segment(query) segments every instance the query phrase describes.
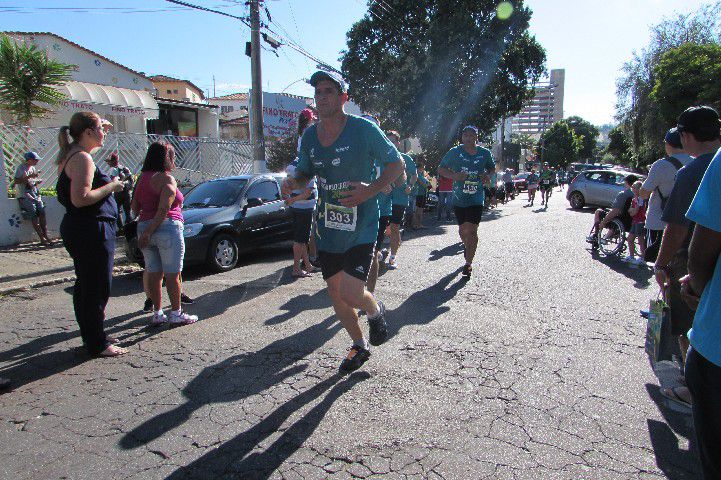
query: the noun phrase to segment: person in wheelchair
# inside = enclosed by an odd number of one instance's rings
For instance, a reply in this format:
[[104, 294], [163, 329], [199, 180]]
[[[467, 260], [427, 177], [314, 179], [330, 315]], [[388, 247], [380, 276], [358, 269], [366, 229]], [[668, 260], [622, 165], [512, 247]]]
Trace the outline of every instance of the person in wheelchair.
[[[631, 217], [629, 213], [629, 209], [634, 196], [632, 189], [632, 185], [639, 179], [634, 175], [628, 175], [625, 179], [625, 184], [626, 188], [618, 194], [611, 207], [610, 211], [607, 209], [597, 209], [594, 216], [594, 223], [590, 233], [586, 240], [596, 246], [599, 239], [598, 232], [601, 232], [617, 218], [623, 226], [623, 232], [618, 232], [621, 233], [629, 231], [631, 227]], [[604, 236], [612, 236], [615, 232], [610, 228]], [[611, 238], [605, 238], [606, 241]]]

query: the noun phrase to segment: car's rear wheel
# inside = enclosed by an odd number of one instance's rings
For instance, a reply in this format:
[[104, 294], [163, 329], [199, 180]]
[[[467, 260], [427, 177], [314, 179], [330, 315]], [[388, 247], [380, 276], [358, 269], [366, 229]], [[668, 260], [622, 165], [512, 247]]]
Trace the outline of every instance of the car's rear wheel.
[[234, 237], [228, 234], [222, 233], [215, 236], [211, 242], [208, 253], [207, 264], [210, 269], [216, 272], [222, 272], [230, 270], [234, 268], [238, 262], [239, 252], [238, 246]]
[[570, 197], [570, 204], [571, 208], [576, 209], [582, 209], [585, 205], [585, 199], [582, 193], [578, 191], [574, 191]]

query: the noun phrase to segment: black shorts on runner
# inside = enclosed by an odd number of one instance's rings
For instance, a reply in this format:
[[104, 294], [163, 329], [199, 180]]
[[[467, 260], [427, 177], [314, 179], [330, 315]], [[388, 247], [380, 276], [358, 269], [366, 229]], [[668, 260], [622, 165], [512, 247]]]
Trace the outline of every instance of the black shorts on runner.
[[419, 208], [425, 208], [426, 206], [426, 196], [424, 195], [420, 195], [416, 196], [416, 207]]
[[326, 280], [331, 277], [342, 271], [353, 277], [366, 282], [374, 253], [374, 244], [363, 244], [352, 247], [343, 253], [333, 253], [321, 251], [318, 252], [318, 257], [321, 267], [323, 279]]
[[539, 188], [540, 188], [541, 191], [549, 191], [553, 189], [553, 184], [541, 184]]
[[301, 209], [291, 208], [293, 219], [293, 241], [300, 244], [308, 244], [309, 242], [311, 232], [312, 220], [314, 209]]
[[392, 214], [390, 218], [390, 224], [402, 225], [403, 221], [407, 207], [403, 205], [395, 205], [395, 203], [392, 207]]
[[465, 223], [471, 223], [477, 225], [481, 222], [483, 207], [482, 205], [472, 205], [474, 206], [462, 207], [454, 207], [454, 210], [457, 222], [459, 226]]
[[388, 226], [390, 222], [391, 216], [380, 216], [379, 219], [379, 227], [375, 247], [375, 251], [381, 251], [382, 247], [385, 237], [385, 231]]

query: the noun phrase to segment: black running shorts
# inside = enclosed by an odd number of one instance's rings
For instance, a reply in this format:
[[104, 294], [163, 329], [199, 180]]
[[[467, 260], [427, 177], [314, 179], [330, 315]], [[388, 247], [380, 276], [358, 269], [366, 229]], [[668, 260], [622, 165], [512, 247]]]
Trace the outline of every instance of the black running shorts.
[[321, 265], [322, 274], [324, 281], [342, 271], [355, 278], [366, 281], [374, 253], [374, 244], [363, 244], [352, 247], [343, 253], [333, 253], [321, 251], [318, 252], [318, 258]]
[[395, 205], [395, 203], [392, 207], [392, 214], [390, 218], [390, 224], [402, 225], [403, 221], [407, 207], [403, 205]]
[[301, 209], [291, 208], [293, 219], [293, 241], [300, 244], [305, 244], [309, 243], [310, 236], [311, 232], [312, 220], [314, 209]]
[[477, 225], [481, 222], [483, 207], [482, 205], [472, 205], [474, 206], [462, 207], [454, 207], [455, 214], [458, 225], [462, 225], [464, 223], [471, 223]]
[[385, 237], [385, 231], [388, 226], [390, 222], [391, 216], [380, 216], [379, 219], [379, 227], [375, 247], [375, 251], [381, 251], [382, 247]]

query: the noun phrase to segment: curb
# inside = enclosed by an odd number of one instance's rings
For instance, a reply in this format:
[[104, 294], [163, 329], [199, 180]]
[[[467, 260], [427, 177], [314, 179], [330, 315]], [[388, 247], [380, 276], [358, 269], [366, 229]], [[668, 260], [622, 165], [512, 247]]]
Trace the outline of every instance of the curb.
[[[77, 276], [72, 275], [70, 276], [62, 277], [31, 283], [0, 289], [0, 296], [2, 296], [33, 289], [62, 284], [75, 281]], [[140, 272], [144, 270], [141, 266], [129, 264], [114, 266], [113, 271], [113, 277]]]

